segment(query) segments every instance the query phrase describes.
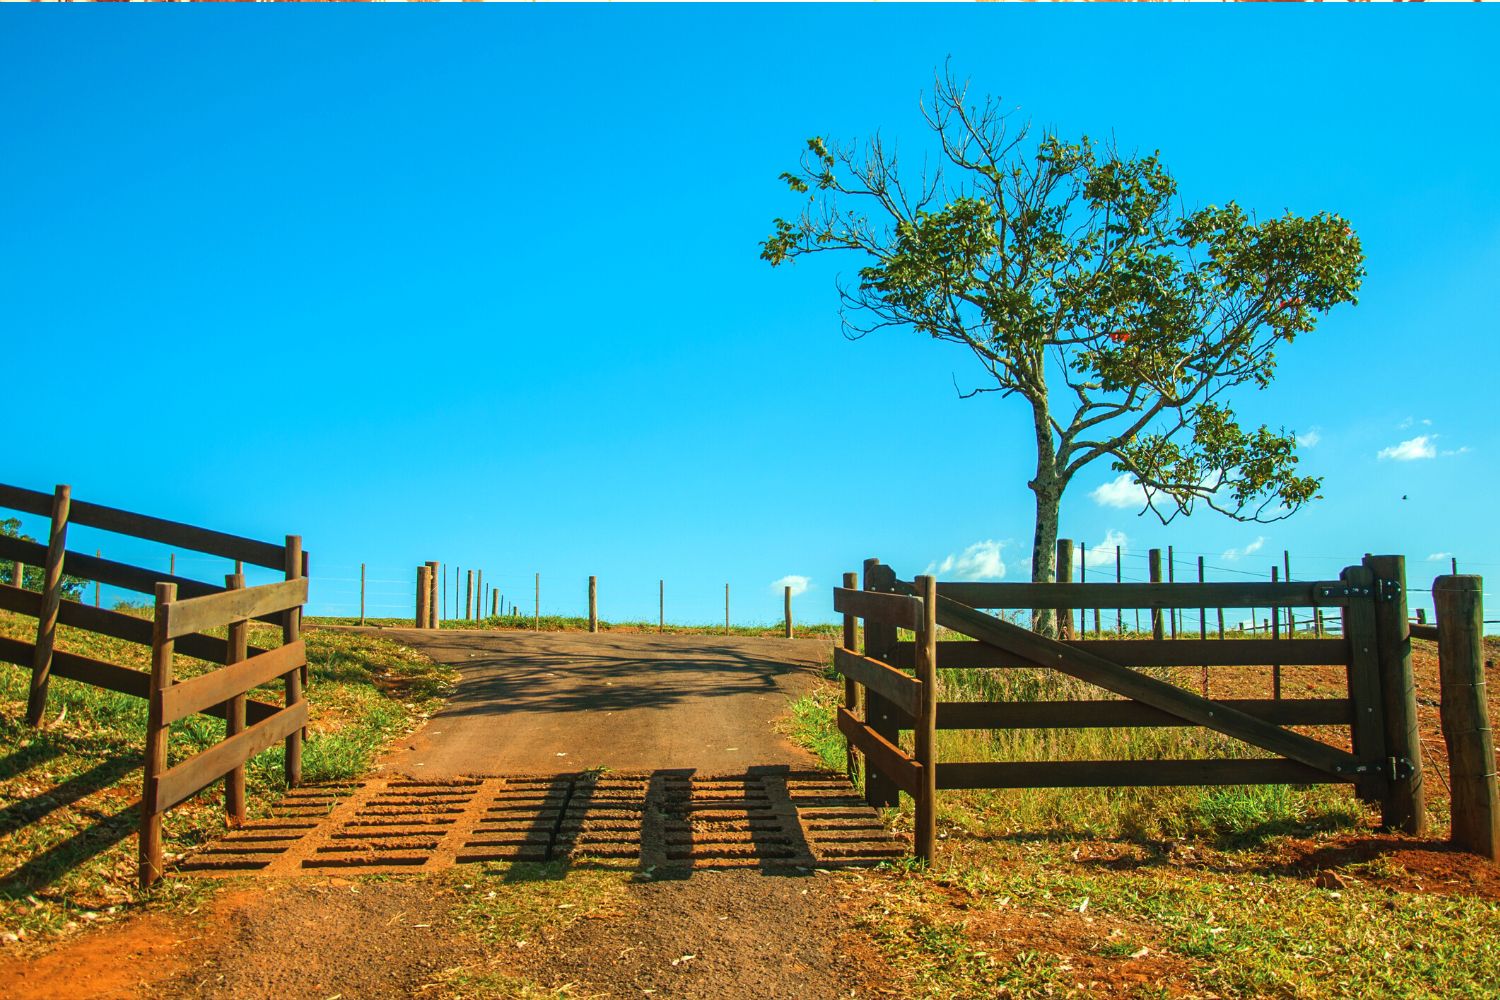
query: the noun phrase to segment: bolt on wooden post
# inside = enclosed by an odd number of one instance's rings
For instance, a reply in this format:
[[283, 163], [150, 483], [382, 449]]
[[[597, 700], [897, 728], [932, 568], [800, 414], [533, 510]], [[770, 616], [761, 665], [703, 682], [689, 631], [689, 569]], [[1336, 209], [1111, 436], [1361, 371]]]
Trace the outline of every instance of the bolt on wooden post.
[[599, 630], [597, 603], [597, 577], [591, 575], [588, 579], [588, 624], [589, 632], [596, 634]]
[[1483, 650], [1482, 577], [1471, 575], [1437, 577], [1432, 588], [1437, 623], [1440, 667], [1442, 729], [1448, 749], [1452, 811], [1451, 840], [1456, 846], [1494, 860], [1500, 860], [1500, 791], [1497, 787], [1495, 749], [1487, 705]]
[[58, 485], [55, 489], [52, 507], [48, 547], [42, 585], [42, 607], [38, 618], [28, 699], [27, 722], [34, 727], [39, 726], [45, 713], [61, 598], [64, 555], [72, 492], [68, 485]]

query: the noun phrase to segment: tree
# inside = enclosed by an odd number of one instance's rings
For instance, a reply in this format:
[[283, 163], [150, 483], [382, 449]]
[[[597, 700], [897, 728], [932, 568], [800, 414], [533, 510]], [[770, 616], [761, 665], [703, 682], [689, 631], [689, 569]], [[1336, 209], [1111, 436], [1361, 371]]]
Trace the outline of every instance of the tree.
[[[1319, 496], [1321, 478], [1297, 474], [1296, 437], [1284, 429], [1242, 429], [1225, 395], [1236, 386], [1266, 387], [1274, 377], [1278, 352], [1337, 304], [1354, 301], [1365, 271], [1359, 239], [1337, 214], [1284, 215], [1261, 222], [1234, 203], [1187, 210], [1160, 155], [1128, 155], [1084, 137], [1071, 143], [1048, 131], [1032, 142], [1028, 125], [1014, 127], [995, 99], [969, 104], [964, 86], [951, 77], [939, 80], [922, 115], [938, 140], [939, 164], [909, 177], [879, 137], [849, 147], [809, 138], [798, 169], [780, 176], [806, 202], [795, 220], [777, 218], [760, 255], [774, 267], [809, 254], [844, 251], [863, 257], [857, 287], [839, 286], [845, 334], [854, 340], [882, 327], [901, 327], [970, 349], [988, 377], [965, 397], [992, 391], [1022, 399], [1028, 408], [1035, 445], [1032, 581], [1054, 580], [1059, 511], [1064, 492], [1083, 469], [1104, 458], [1141, 488], [1144, 506], [1166, 523], [1202, 504], [1238, 520], [1277, 521]], [[1037, 629], [1051, 631], [1050, 613], [1038, 616]]]

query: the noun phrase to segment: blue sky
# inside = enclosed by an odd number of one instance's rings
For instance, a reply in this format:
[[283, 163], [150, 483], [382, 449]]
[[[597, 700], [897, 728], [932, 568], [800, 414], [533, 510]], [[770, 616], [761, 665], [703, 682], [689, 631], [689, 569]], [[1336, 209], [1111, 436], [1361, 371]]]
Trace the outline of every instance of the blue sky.
[[[1494, 10], [1465, 7], [303, 7], [73, 8], [12, 5], [0, 14], [0, 327], [11, 425], [0, 480], [41, 489], [68, 481], [79, 497], [259, 537], [301, 532], [314, 559], [314, 612], [350, 611], [361, 560], [370, 564], [372, 610], [409, 614], [411, 567], [427, 558], [475, 568], [525, 602], [540, 571], [544, 611], [579, 612], [587, 575], [598, 574], [605, 617], [654, 617], [658, 579], [666, 578], [669, 619], [713, 620], [731, 583], [736, 621], [778, 616], [780, 577], [808, 577], [801, 617], [831, 618], [829, 586], [871, 554], [910, 574], [981, 544], [977, 566], [1023, 576], [1031, 522], [1029, 425], [1017, 402], [955, 395], [979, 376], [970, 356], [894, 330], [851, 344], [840, 335], [834, 279], [859, 265], [829, 258], [771, 271], [757, 256], [771, 219], [796, 208], [777, 179], [810, 134], [855, 140], [876, 131], [912, 150], [929, 148], [917, 103], [944, 62], [1042, 125], [1162, 153], [1192, 205], [1234, 199], [1264, 215], [1335, 210], [1354, 222], [1369, 256], [1361, 305], [1339, 310], [1285, 354], [1275, 387], [1236, 399], [1241, 416], [1317, 434], [1303, 467], [1325, 477], [1324, 500], [1284, 523], [1242, 526], [1210, 513], [1166, 527], [1090, 496], [1115, 475], [1102, 464], [1075, 484], [1063, 510], [1064, 533], [1094, 544], [1123, 533], [1127, 576], [1144, 576], [1144, 551], [1157, 544], [1232, 572], [1262, 574], [1289, 549], [1296, 577], [1330, 576], [1368, 551], [1405, 553], [1417, 588], [1456, 555], [1461, 569], [1500, 574], [1500, 538], [1492, 529], [1500, 237]], [[80, 531], [75, 544], [142, 561], [166, 557]], [[209, 559], [180, 569], [211, 580], [224, 569]], [[864, 415], [880, 428], [867, 439], [851, 418]]]

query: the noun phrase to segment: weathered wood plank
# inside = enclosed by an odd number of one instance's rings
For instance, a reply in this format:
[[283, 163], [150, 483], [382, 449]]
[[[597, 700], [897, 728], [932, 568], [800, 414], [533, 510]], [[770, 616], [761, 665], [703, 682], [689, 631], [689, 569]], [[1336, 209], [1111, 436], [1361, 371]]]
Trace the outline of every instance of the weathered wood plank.
[[[1124, 666], [1235, 666], [1264, 665], [1276, 662], [1286, 665], [1343, 665], [1348, 663], [1348, 642], [1342, 638], [1332, 639], [1176, 639], [1090, 639], [1068, 642], [1067, 646], [1088, 652]], [[938, 643], [938, 669], [1026, 668], [1035, 666], [1023, 658], [982, 642], [945, 640]], [[904, 670], [914, 667], [914, 642], [904, 641], [897, 644], [889, 663]]]
[[864, 724], [847, 710], [839, 708], [837, 718], [838, 728], [863, 754], [868, 768], [877, 770], [898, 788], [916, 796], [920, 781], [920, 765], [874, 730]]
[[916, 631], [922, 624], [922, 606], [920, 600], [906, 595], [842, 588], [834, 588], [834, 606], [836, 612], [853, 614], [866, 619]]
[[939, 583], [938, 594], [973, 608], [1008, 609], [1045, 608], [1173, 608], [1222, 607], [1229, 608], [1338, 606], [1346, 602], [1344, 583], [1338, 581], [1320, 582], [1262, 583], [1077, 583], [1053, 584], [1009, 583]]
[[[144, 699], [149, 696], [149, 675], [145, 672], [59, 650], [54, 653], [54, 675]], [[29, 667], [33, 655], [31, 643], [0, 637], [0, 661]], [[281, 706], [247, 699], [246, 704], [248, 720], [255, 723], [281, 710]], [[219, 718], [225, 718], [225, 704], [215, 704], [202, 709], [202, 714]]]
[[844, 676], [851, 679], [882, 696], [907, 715], [914, 716], [919, 712], [921, 685], [916, 679], [889, 666], [881, 661], [854, 653], [841, 647], [836, 647], [834, 651], [836, 669]]
[[1430, 624], [1409, 623], [1408, 628], [1411, 638], [1437, 642], [1440, 638], [1440, 625]]
[[160, 774], [155, 784], [153, 811], [159, 814], [192, 796], [252, 757], [305, 726], [308, 718], [307, 701], [300, 701], [253, 725], [234, 736]]
[[234, 621], [263, 617], [299, 607], [307, 602], [308, 578], [298, 577], [286, 581], [240, 590], [227, 591], [173, 602], [161, 610], [167, 617], [167, 636], [174, 639], [188, 634], [226, 625]]
[[[1044, 702], [940, 702], [937, 707], [937, 729], [987, 729], [1185, 727], [1193, 724], [1176, 715], [1130, 701], [1091, 700]], [[1351, 703], [1344, 699], [1236, 699], [1216, 702], [1275, 725], [1349, 725], [1352, 716]]]
[[[275, 569], [283, 568], [284, 547], [243, 537], [83, 501], [74, 501], [69, 519], [75, 523]], [[50, 494], [0, 483], [0, 506], [29, 513], [45, 515], [49, 513], [52, 498]]]
[[305, 643], [298, 641], [175, 684], [162, 692], [162, 710], [164, 723], [168, 724], [226, 701], [301, 667], [306, 662]]
[[1040, 666], [1053, 668], [1090, 683], [1277, 754], [1352, 780], [1363, 764], [1347, 752], [1268, 723], [1096, 655], [1040, 635], [941, 596], [938, 600], [938, 624], [1001, 647]]
[[974, 763], [938, 763], [936, 779], [938, 789], [986, 788], [1190, 786], [1234, 784], [1305, 784], [1343, 782], [1353, 778], [1336, 777], [1320, 769], [1283, 759], [1247, 759], [1239, 760], [1091, 761], [990, 762]]

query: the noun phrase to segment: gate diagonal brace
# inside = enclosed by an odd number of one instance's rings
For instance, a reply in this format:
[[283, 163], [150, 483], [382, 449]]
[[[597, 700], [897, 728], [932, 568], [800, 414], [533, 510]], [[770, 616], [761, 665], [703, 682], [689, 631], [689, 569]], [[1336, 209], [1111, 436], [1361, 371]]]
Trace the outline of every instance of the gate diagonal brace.
[[[1352, 777], [1377, 769], [1379, 765], [1367, 765], [1345, 751], [1259, 719], [1072, 646], [999, 619], [947, 597], [938, 596], [937, 623], [1000, 648], [1039, 667], [1059, 670], [1076, 678], [1279, 755], [1335, 775]], [[916, 594], [912, 584], [898, 581], [899, 591]]]

